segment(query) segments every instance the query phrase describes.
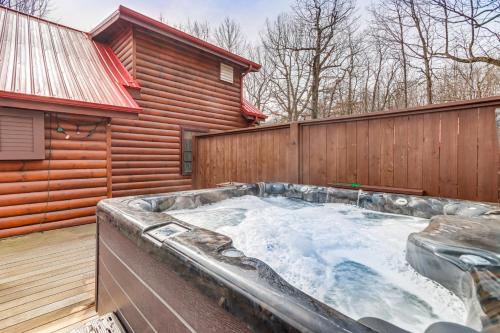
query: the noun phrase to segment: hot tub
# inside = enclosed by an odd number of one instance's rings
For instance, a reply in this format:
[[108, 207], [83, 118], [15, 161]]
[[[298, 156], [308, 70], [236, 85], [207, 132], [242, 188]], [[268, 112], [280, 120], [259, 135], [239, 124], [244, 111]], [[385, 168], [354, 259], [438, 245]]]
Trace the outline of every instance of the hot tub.
[[[498, 281], [489, 279], [487, 300], [473, 292], [478, 285], [473, 272], [496, 272], [499, 257], [494, 245], [489, 247], [447, 244], [447, 237], [436, 237], [436, 230], [458, 230], [447, 219], [470, 221], [482, 226], [499, 225], [495, 213], [496, 206], [469, 202], [278, 183], [259, 183], [224, 188], [105, 200], [98, 204], [98, 271], [97, 300], [99, 313], [115, 312], [129, 331], [216, 332], [272, 331], [277, 332], [401, 332], [401, 328], [414, 332], [423, 332], [431, 323], [433, 332], [458, 332], [462, 325], [488, 330], [495, 329], [498, 318]], [[429, 218], [447, 214], [441, 222], [429, 224]], [[445, 321], [460, 325], [440, 324]], [[437, 268], [447, 267], [447, 273]], [[465, 231], [471, 226], [464, 223]]]

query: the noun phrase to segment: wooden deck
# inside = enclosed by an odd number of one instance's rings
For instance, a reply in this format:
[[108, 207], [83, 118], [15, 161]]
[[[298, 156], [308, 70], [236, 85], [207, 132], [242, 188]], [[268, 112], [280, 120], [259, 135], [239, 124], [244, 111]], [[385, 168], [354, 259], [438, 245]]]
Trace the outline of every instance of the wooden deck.
[[95, 224], [87, 225], [4, 239], [0, 241], [0, 332], [67, 332], [86, 321], [96, 317], [94, 292], [95, 270]]

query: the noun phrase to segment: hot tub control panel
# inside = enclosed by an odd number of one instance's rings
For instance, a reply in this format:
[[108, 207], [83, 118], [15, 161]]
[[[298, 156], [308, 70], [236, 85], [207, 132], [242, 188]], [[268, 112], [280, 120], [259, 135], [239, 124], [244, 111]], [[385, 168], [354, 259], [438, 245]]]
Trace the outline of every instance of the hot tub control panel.
[[153, 229], [146, 232], [148, 235], [161, 242], [180, 233], [184, 232], [189, 230], [189, 229], [178, 224], [174, 223], [169, 223], [169, 224], [158, 227]]

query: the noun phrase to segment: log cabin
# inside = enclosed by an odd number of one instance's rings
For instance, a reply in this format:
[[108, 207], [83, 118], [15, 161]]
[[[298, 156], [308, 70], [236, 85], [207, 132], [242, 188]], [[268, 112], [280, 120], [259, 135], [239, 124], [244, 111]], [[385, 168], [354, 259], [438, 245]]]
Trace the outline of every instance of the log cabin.
[[197, 133], [225, 130], [251, 126], [265, 119], [265, 115], [243, 98], [243, 76], [260, 69], [260, 65], [120, 5], [116, 11], [90, 32], [84, 32], [0, 6], [0, 237], [4, 237], [95, 222], [95, 204], [103, 198], [184, 190], [191, 189], [192, 137]]

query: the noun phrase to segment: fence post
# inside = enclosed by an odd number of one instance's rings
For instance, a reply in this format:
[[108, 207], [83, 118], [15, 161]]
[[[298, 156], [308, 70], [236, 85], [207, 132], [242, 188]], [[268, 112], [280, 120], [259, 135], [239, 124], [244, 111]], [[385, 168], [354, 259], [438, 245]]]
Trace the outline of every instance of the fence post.
[[289, 138], [288, 171], [288, 181], [292, 183], [301, 183], [300, 176], [300, 128], [298, 122], [290, 122]]

